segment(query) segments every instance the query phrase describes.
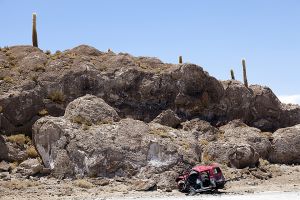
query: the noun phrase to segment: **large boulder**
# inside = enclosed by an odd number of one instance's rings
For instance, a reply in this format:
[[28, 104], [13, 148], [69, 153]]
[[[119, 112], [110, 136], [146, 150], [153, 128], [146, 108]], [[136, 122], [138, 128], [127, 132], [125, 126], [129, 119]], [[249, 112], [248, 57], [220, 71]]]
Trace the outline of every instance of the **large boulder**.
[[119, 121], [120, 119], [116, 111], [110, 106], [102, 99], [92, 95], [86, 95], [84, 96], [79, 98], [71, 102], [66, 108], [64, 117], [72, 121], [79, 122], [87, 124], [108, 123], [108, 122]]
[[259, 160], [259, 156], [257, 152], [251, 146], [247, 144], [237, 144], [239, 145], [234, 145], [232, 149], [228, 152], [228, 157], [231, 166], [241, 169], [241, 168], [250, 167], [254, 167], [258, 165]]
[[273, 142], [272, 149], [269, 156], [269, 161], [273, 163], [292, 164], [300, 164], [300, 125], [294, 125], [296, 126], [280, 129], [273, 133]]
[[219, 141], [209, 143], [205, 148], [202, 154], [202, 161], [205, 163], [211, 163], [216, 162], [233, 167], [237, 168], [254, 167], [258, 164], [259, 158], [259, 156], [255, 149], [248, 144], [244, 143], [238, 143], [238, 144], [229, 142]]
[[255, 150], [259, 155], [261, 157], [266, 159], [267, 158], [271, 148], [271, 143], [269, 140], [269, 135], [263, 132], [256, 128], [247, 126], [247, 125], [240, 120], [234, 120], [219, 128], [219, 130], [223, 132], [223, 136], [224, 140], [229, 142], [238, 144], [240, 143], [244, 143], [248, 144], [255, 149]]
[[161, 124], [167, 126], [175, 128], [179, 125], [181, 121], [180, 119], [175, 112], [170, 109], [166, 110], [159, 114], [152, 122]]
[[274, 93], [273, 93], [271, 89], [267, 87], [258, 85], [251, 85], [250, 88], [253, 94], [253, 104], [251, 107], [251, 113], [252, 117], [251, 124], [260, 129], [265, 131], [266, 130], [275, 130], [280, 127], [285, 125], [280, 122], [282, 117], [284, 117], [285, 116], [281, 116], [281, 103]]
[[[161, 173], [175, 166], [179, 163], [184, 163], [192, 165], [199, 161], [200, 155], [196, 152], [198, 144], [194, 139], [193, 135], [185, 131], [181, 131], [155, 123], [147, 124], [141, 121], [130, 119], [123, 119], [117, 122], [90, 124], [92, 126], [85, 126], [72, 120], [72, 113], [66, 117], [46, 117], [42, 118], [35, 123], [33, 127], [33, 131], [34, 141], [45, 166], [51, 168], [54, 176], [59, 178], [79, 176], [91, 176], [112, 177], [116, 176], [129, 177], [137, 175], [140, 177], [146, 174], [152, 174], [152, 172]], [[94, 110], [94, 115], [102, 115], [108, 105], [98, 98], [93, 101], [103, 103], [101, 107], [91, 101], [86, 101], [85, 104], [77, 104], [76, 109], [81, 111], [82, 116], [88, 115], [90, 110]], [[110, 112], [105, 116], [113, 118], [115, 116], [115, 112]], [[71, 103], [78, 102], [78, 99]], [[88, 107], [90, 109], [83, 109]]]

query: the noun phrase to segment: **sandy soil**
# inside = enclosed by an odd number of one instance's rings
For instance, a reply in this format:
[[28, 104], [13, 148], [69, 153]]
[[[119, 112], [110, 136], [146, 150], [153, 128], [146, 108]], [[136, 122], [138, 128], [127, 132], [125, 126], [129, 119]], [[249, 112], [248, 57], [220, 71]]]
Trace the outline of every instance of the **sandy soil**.
[[155, 200], [180, 199], [187, 199], [191, 200], [196, 199], [240, 199], [238, 200], [247, 199], [300, 199], [300, 166], [272, 165], [273, 173], [273, 177], [267, 180], [254, 179], [249, 177], [242, 178], [238, 180], [233, 180], [226, 183], [226, 187], [217, 194], [204, 194], [191, 197], [174, 190], [171, 192], [167, 192], [159, 190], [151, 192], [138, 192], [133, 190], [129, 184], [121, 180], [113, 181], [106, 181], [94, 179], [88, 179], [81, 182], [70, 180], [59, 180], [51, 178], [16, 179], [6, 180], [0, 180], [0, 199], [6, 200], [37, 199], [44, 199], [48, 200], [53, 199], [70, 199], [75, 200], [86, 199], [90, 200], [119, 199], [151, 199]]

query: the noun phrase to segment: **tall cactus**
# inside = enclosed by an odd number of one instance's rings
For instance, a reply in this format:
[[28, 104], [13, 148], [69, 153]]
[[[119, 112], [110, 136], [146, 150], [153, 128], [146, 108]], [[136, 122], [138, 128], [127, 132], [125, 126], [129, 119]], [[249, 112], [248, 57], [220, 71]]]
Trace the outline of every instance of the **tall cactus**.
[[230, 71], [232, 81], [233, 80], [235, 80], [234, 72], [232, 68]]
[[179, 56], [179, 64], [182, 64], [183, 63], [182, 56]]
[[33, 13], [32, 16], [32, 21], [33, 19], [32, 24], [32, 44], [34, 47], [38, 47], [38, 40], [37, 36], [36, 23], [36, 13]]
[[248, 88], [247, 71], [246, 73], [246, 64], [245, 59], [242, 59], [243, 73], [244, 85]]

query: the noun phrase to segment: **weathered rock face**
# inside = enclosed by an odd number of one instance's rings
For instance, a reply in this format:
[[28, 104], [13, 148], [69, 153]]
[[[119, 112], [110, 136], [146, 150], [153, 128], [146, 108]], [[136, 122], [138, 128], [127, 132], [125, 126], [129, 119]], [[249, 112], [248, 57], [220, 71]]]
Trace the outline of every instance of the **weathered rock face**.
[[[34, 141], [38, 151], [41, 156], [45, 166], [51, 168], [54, 176], [58, 178], [80, 176], [95, 176], [108, 177], [121, 176], [125, 177], [150, 175], [154, 172], [161, 173], [181, 163], [186, 163], [192, 165], [199, 160], [200, 155], [197, 151], [198, 143], [190, 132], [181, 131], [154, 123], [147, 124], [141, 121], [130, 119], [123, 119], [117, 122], [107, 122], [95, 124], [87, 127], [70, 120], [73, 112], [69, 112], [68, 117], [45, 117], [39, 120], [34, 124], [33, 131]], [[102, 115], [105, 109], [110, 107], [102, 101], [92, 96], [85, 96], [74, 101], [70, 104], [76, 109], [75, 115], [86, 116], [91, 109], [94, 108], [95, 115]], [[105, 116], [113, 118], [117, 115], [109, 109]], [[89, 106], [82, 104], [82, 100], [93, 99]], [[93, 102], [101, 102], [101, 107], [97, 104]]]
[[68, 103], [81, 96], [91, 94], [101, 98], [116, 110], [121, 119], [128, 117], [146, 122], [150, 122], [163, 111], [170, 109], [182, 119], [188, 119], [199, 118], [208, 121], [214, 125], [222, 125], [234, 119], [241, 119], [247, 124], [263, 130], [273, 131], [278, 128], [290, 126], [300, 123], [300, 106], [283, 106], [269, 88], [255, 85], [248, 88], [238, 81], [226, 81], [220, 82], [206, 72], [199, 66], [191, 64], [174, 65], [166, 64], [155, 58], [141, 57], [134, 57], [124, 53], [116, 54], [112, 52], [104, 53], [92, 47], [82, 45], [73, 49], [58, 53], [47, 55], [37, 48], [29, 46], [16, 46], [0, 50], [0, 106], [2, 107], [0, 115], [0, 131], [8, 135], [20, 132], [30, 134], [32, 125], [35, 121], [41, 117], [40, 111], [45, 109], [50, 116], [62, 116]]
[[275, 95], [270, 88], [257, 85], [251, 85], [250, 88], [252, 90], [253, 94], [253, 100], [254, 98], [253, 104], [251, 108], [252, 119], [251, 124], [255, 125], [254, 126], [263, 130], [275, 130], [279, 127], [281, 126], [280, 122], [283, 118], [287, 118], [289, 116], [282, 116], [281, 113], [281, 104], [279, 100]]
[[[252, 93], [249, 89], [244, 86], [241, 82], [233, 80], [229, 80], [227, 81], [223, 81], [221, 82], [224, 88], [225, 92], [220, 104], [220, 109], [223, 113], [224, 117], [227, 121], [230, 121], [236, 119], [240, 119], [244, 121], [247, 121], [251, 116]], [[222, 113], [219, 114], [222, 115]]]
[[233, 148], [234, 144], [228, 142], [220, 141], [213, 141], [215, 142], [208, 143], [205, 147], [202, 154], [202, 158], [201, 160], [206, 163], [218, 162], [219, 163], [226, 165], [230, 165], [230, 162], [228, 156], [228, 152]]
[[7, 137], [5, 136], [1, 136], [0, 134], [0, 161], [3, 160], [11, 162], [16, 162], [14, 161], [21, 162], [27, 159], [28, 158], [28, 154], [26, 152], [26, 147], [23, 145], [18, 144], [18, 143], [7, 141]]
[[194, 120], [187, 121], [182, 123], [182, 129], [186, 131], [190, 131], [195, 135], [196, 135], [198, 139], [200, 142], [204, 140], [209, 142], [217, 140], [218, 136], [221, 132], [216, 128], [209, 123], [209, 122], [198, 119], [192, 119]]
[[4, 137], [0, 135], [0, 160], [7, 160], [8, 158], [8, 149], [6, 144], [5, 141]]
[[299, 164], [300, 162], [300, 125], [294, 125], [296, 126], [281, 129], [277, 130], [273, 135], [274, 140], [273, 141], [272, 149], [269, 156], [269, 161], [273, 163], [292, 164]]

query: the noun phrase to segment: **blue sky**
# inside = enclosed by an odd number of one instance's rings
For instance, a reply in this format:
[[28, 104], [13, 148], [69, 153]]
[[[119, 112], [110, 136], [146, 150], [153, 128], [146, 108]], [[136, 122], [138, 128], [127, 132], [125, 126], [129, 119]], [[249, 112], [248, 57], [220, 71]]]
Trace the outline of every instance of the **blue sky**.
[[216, 78], [224, 80], [230, 77], [229, 73], [230, 69], [234, 69], [237, 79], [242, 80], [241, 59], [246, 57], [249, 83], [266, 85], [272, 88], [275, 93], [291, 102], [300, 100], [300, 58], [300, 0], [176, 0], [87, 0], [83, 1], [65, 0], [0, 0], [0, 19], [1, 24], [0, 37], [0, 46], [23, 44], [31, 44], [31, 18], [32, 12], [37, 12], [37, 25], [39, 40], [39, 47], [44, 50], [50, 49], [51, 51], [69, 49], [81, 44], [87, 44], [95, 47], [105, 52], [109, 47], [116, 52], [127, 52], [136, 56], [155, 56], [165, 62], [176, 63], [179, 55], [183, 56], [184, 61], [198, 64]]

